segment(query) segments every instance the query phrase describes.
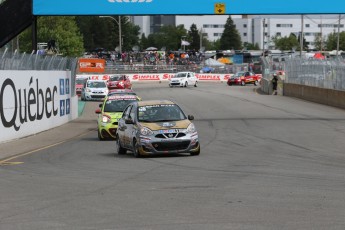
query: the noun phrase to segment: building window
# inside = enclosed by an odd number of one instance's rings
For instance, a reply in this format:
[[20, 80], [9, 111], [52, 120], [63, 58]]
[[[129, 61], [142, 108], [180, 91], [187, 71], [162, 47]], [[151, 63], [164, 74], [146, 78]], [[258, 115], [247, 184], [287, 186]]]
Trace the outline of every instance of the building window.
[[276, 24], [276, 27], [281, 27], [288, 28], [292, 28], [293, 26], [293, 24]]
[[247, 28], [247, 24], [243, 24], [243, 27], [246, 28]]
[[247, 35], [247, 33], [243, 33], [243, 36], [246, 37]]
[[310, 26], [310, 24], [305, 24], [305, 27], [309, 28]]
[[281, 37], [281, 32], [277, 32], [276, 35], [276, 36]]

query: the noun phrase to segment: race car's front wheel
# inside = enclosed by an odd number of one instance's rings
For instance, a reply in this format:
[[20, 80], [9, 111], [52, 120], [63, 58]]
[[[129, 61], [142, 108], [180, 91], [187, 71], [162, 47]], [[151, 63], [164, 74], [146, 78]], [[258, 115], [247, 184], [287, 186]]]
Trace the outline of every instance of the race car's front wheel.
[[135, 139], [133, 141], [133, 153], [134, 157], [139, 158], [141, 157], [141, 155], [139, 151], [139, 147], [140, 147]]
[[192, 156], [196, 156], [200, 155], [200, 146], [198, 150], [199, 151], [193, 152], [191, 152], [190, 155]]
[[246, 82], [245, 84], [245, 81], [241, 81], [241, 86], [245, 86]]
[[123, 155], [127, 153], [127, 149], [123, 148], [121, 144], [120, 139], [117, 135], [116, 137], [116, 153], [120, 155]]
[[188, 82], [185, 82], [184, 87], [188, 87]]
[[105, 140], [104, 139], [101, 135], [100, 131], [98, 129], [98, 139], [101, 141]]
[[255, 87], [256, 86], [258, 85], [258, 81], [256, 80], [254, 83]]
[[194, 87], [197, 87], [197, 83], [199, 82], [195, 81]]

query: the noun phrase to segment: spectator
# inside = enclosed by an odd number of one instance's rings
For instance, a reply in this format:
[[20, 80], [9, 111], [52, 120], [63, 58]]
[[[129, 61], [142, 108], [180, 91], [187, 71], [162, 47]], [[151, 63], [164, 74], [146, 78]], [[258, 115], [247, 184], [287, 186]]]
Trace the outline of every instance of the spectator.
[[274, 72], [272, 81], [273, 91], [273, 95], [277, 95], [277, 89], [278, 81], [278, 77], [276, 73], [275, 74]]

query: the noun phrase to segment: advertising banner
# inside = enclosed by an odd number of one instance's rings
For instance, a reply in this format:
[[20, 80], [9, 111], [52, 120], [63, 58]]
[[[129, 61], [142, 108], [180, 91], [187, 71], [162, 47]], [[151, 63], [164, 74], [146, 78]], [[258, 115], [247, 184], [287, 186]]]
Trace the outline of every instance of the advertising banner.
[[[138, 73], [136, 74], [126, 74], [127, 77], [129, 77], [130, 81], [135, 82], [152, 82], [169, 81], [171, 77], [175, 75], [174, 73], [162, 73], [152, 74]], [[197, 73], [195, 74], [199, 81], [218, 82], [226, 81], [233, 75], [231, 74], [220, 74], [206, 73], [200, 74], [202, 73]], [[98, 74], [93, 74], [95, 75], [76, 75], [77, 78], [84, 78], [96, 80], [108, 80], [110, 75], [102, 74], [96, 75]]]
[[16, 139], [37, 133], [63, 124], [77, 117], [77, 111], [73, 110], [74, 97], [71, 97], [71, 75], [69, 71], [0, 71], [0, 142]]
[[303, 1], [297, 0], [282, 1], [272, 0], [264, 0], [260, 1], [252, 0], [224, 0], [222, 1], [214, 0], [127, 0], [40, 0], [33, 0], [33, 14], [36, 15], [177, 15], [205, 15], [226, 14], [230, 15], [243, 14], [329, 14], [337, 14], [345, 12], [345, 5], [343, 0], [328, 0], [326, 5], [324, 0]]
[[104, 59], [90, 58], [80, 58], [78, 61], [79, 72], [94, 73], [103, 73], [105, 70], [105, 61]]

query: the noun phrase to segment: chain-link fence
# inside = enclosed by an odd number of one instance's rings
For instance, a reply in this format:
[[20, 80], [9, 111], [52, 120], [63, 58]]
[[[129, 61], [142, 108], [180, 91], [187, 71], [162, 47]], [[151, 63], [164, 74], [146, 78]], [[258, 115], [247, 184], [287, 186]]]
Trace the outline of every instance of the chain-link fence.
[[274, 62], [272, 58], [268, 57], [262, 57], [263, 69], [263, 77], [269, 82], [272, 78], [272, 74], [277, 71], [282, 71], [286, 74], [283, 77], [284, 82], [304, 85], [322, 88], [325, 88], [337, 90], [345, 90], [345, 63], [343, 58], [339, 57], [340, 58], [327, 59], [325, 60], [312, 58], [312, 59], [301, 58], [297, 56], [298, 57], [288, 58], [281, 62]]
[[75, 71], [77, 62], [77, 58], [71, 58], [54, 55], [40, 55], [32, 53], [31, 54], [15, 52], [9, 52], [6, 50], [0, 53], [0, 70], [68, 70]]
[[40, 55], [32, 53], [30, 54], [15, 52], [9, 52], [6, 50], [1, 52], [0, 53], [0, 70], [49, 70], [62, 71], [71, 70], [71, 79], [72, 95], [76, 94], [75, 93], [75, 79], [77, 63], [77, 58], [73, 58], [65, 57], [54, 55]]
[[345, 90], [345, 64], [342, 59], [325, 60], [313, 59], [305, 59], [296, 58], [285, 61], [285, 83], [291, 83], [312, 86], [321, 88], [325, 88], [337, 90]]

